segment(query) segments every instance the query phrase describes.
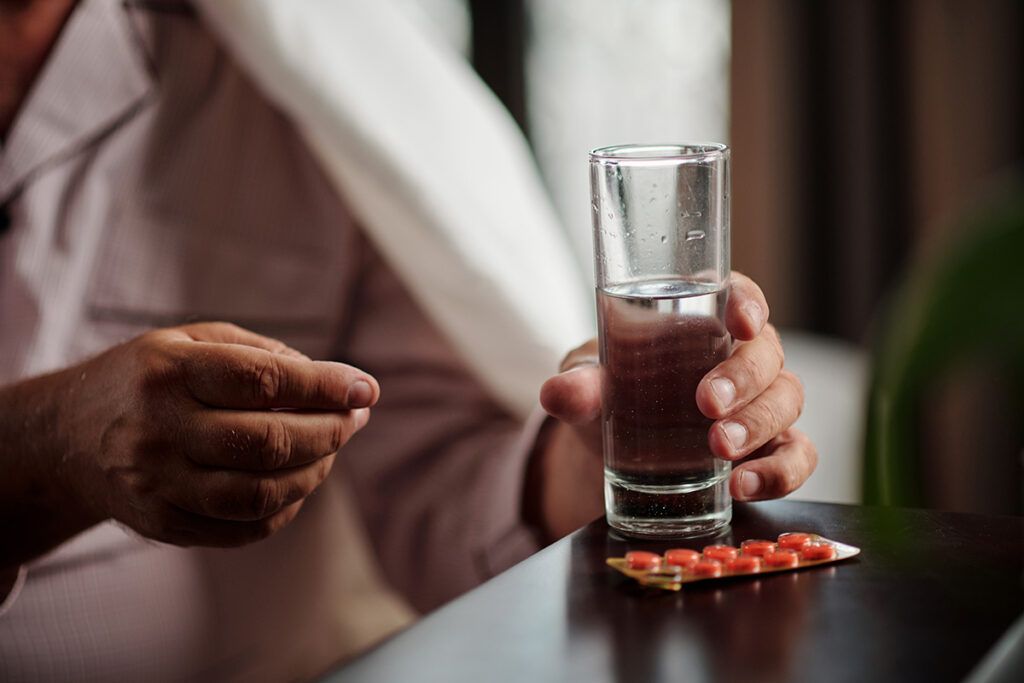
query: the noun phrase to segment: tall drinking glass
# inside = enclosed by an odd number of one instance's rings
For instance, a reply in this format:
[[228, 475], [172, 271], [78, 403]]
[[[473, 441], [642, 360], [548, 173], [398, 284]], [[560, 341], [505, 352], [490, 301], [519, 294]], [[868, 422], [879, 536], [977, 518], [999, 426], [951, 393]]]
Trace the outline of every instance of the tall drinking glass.
[[709, 420], [697, 408], [695, 394], [700, 379], [730, 353], [730, 338], [724, 322], [730, 268], [729, 149], [722, 144], [680, 144], [676, 145], [624, 145], [593, 150], [590, 160], [597, 302], [602, 376], [602, 425], [607, 520], [612, 527], [630, 535], [683, 537], [710, 534], [730, 523], [731, 501], [728, 491], [729, 463], [713, 456], [708, 445]]

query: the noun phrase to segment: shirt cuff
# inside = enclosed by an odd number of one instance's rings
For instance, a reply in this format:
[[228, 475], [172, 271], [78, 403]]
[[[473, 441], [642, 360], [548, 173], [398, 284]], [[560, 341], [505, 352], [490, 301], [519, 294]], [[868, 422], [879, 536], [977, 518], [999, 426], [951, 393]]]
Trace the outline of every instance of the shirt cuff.
[[25, 583], [28, 571], [26, 565], [19, 566], [17, 575], [13, 584], [6, 596], [0, 595], [0, 617], [4, 616], [13, 606]]

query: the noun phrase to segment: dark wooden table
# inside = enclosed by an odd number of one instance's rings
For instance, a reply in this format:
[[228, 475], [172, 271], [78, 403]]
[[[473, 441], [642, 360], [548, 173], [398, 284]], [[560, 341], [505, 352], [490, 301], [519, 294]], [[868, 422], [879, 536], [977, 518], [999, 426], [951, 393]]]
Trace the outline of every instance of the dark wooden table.
[[[611, 532], [602, 520], [589, 525], [436, 612], [332, 675], [336, 681], [422, 681], [469, 682], [524, 681], [960, 681], [970, 672], [1024, 610], [1024, 519], [792, 502], [735, 505], [733, 526], [724, 541], [771, 537], [788, 530], [808, 530], [863, 548], [860, 556], [841, 564], [753, 579], [740, 579], [688, 587], [677, 593], [641, 589], [605, 567], [604, 558], [638, 548], [663, 550], [671, 544], [629, 541]], [[709, 541], [672, 544], [700, 548]]]

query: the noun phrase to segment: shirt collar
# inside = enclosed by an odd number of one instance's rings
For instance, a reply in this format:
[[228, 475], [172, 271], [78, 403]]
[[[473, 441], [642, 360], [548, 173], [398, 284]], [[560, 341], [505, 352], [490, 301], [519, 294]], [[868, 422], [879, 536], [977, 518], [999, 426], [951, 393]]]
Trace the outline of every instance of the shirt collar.
[[136, 34], [124, 6], [115, 0], [82, 0], [70, 17], [15, 121], [0, 156], [0, 204], [9, 200], [36, 173], [48, 165], [67, 158], [116, 127], [139, 109], [153, 88], [153, 80]]

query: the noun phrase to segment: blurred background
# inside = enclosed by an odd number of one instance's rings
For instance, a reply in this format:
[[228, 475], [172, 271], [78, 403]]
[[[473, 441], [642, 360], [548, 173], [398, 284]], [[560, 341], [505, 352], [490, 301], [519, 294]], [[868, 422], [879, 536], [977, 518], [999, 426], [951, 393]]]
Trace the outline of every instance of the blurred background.
[[[1024, 349], [1012, 329], [1024, 315], [1024, 295], [1009, 268], [989, 266], [980, 243], [999, 230], [989, 218], [1021, 197], [1014, 174], [1024, 156], [1024, 4], [1017, 0], [830, 0], [400, 0], [414, 20], [466, 57], [509, 110], [532, 144], [538, 165], [585, 274], [591, 273], [587, 151], [593, 147], [626, 142], [725, 141], [733, 147], [733, 267], [752, 276], [765, 290], [787, 349], [787, 364], [805, 380], [808, 403], [799, 425], [813, 437], [822, 455], [818, 472], [795, 497], [818, 500], [924, 505], [947, 509], [1018, 514], [1024, 513]], [[1000, 312], [980, 321], [952, 315], [987, 297], [999, 300]], [[987, 248], [1019, 244], [1020, 227], [1014, 223]], [[969, 324], [979, 332], [969, 339], [957, 327]]]

